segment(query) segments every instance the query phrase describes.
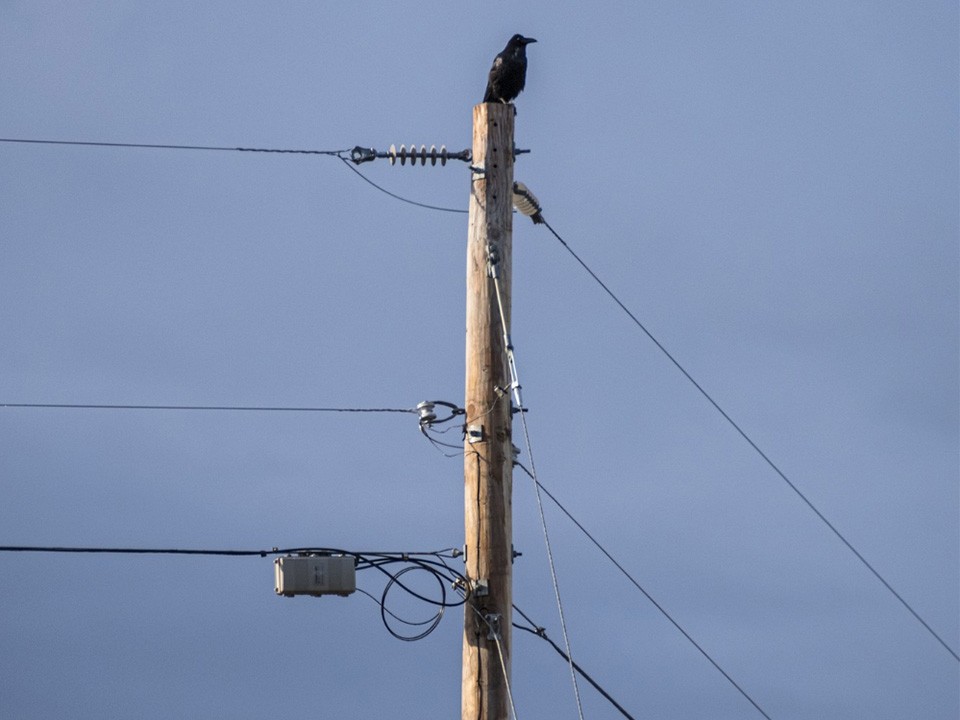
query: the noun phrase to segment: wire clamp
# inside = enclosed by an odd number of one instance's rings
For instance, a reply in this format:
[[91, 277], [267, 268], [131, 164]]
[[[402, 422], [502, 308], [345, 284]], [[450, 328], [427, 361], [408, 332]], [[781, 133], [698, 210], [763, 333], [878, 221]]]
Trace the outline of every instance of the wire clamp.
[[356, 164], [360, 164], [364, 162], [373, 161], [377, 156], [376, 150], [372, 148], [364, 148], [357, 146], [350, 151], [350, 160]]
[[483, 614], [483, 618], [488, 627], [487, 639], [494, 640], [500, 640], [501, 636], [500, 629], [501, 613], [490, 613]]
[[480, 578], [470, 581], [472, 589], [472, 595], [475, 597], [485, 597], [489, 595], [489, 585], [486, 578]]

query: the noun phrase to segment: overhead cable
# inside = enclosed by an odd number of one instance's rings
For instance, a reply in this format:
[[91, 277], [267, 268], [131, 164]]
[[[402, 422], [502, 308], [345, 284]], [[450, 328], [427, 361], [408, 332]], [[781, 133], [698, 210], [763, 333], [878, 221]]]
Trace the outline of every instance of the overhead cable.
[[316, 155], [341, 156], [345, 153], [349, 153], [351, 149], [334, 150], [286, 149], [254, 147], [218, 146], [171, 144], [104, 142], [40, 139], [0, 138], [1, 143], [11, 143], [72, 146], [80, 146], [153, 149], [219, 151]]
[[[388, 581], [378, 602], [381, 608], [381, 619], [388, 632], [396, 638], [407, 641], [420, 640], [434, 631], [442, 619], [446, 608], [461, 606], [464, 602], [463, 598], [453, 601], [448, 600], [446, 587], [448, 582], [457, 591], [467, 587], [466, 579], [443, 560], [458, 557], [463, 553], [458, 549], [421, 552], [405, 552], [351, 551], [334, 548], [305, 547], [264, 550], [231, 550], [163, 548], [97, 547], [30, 546], [0, 545], [0, 552], [35, 553], [173, 555], [212, 556], [239, 556], [340, 555], [354, 557], [356, 570], [375, 569], [387, 576]], [[411, 596], [436, 608], [432, 618], [422, 622], [405, 620], [387, 608], [387, 596], [394, 587], [399, 588]], [[410, 588], [399, 578], [414, 570], [425, 571], [437, 580], [440, 590], [440, 599], [430, 598]], [[386, 619], [388, 615], [408, 626], [427, 626], [414, 634], [406, 635], [395, 630]], [[399, 570], [393, 571], [385, 569], [398, 564], [405, 566]]]
[[444, 148], [438, 153], [434, 148], [429, 152], [423, 147], [419, 153], [411, 146], [409, 154], [401, 144], [401, 152], [392, 147], [389, 152], [379, 152], [372, 148], [357, 147], [334, 150], [295, 149], [255, 147], [221, 146], [174, 144], [106, 142], [17, 138], [0, 138], [0, 143], [13, 143], [41, 145], [178, 150], [289, 154], [329, 156], [338, 158], [359, 177], [378, 190], [405, 203], [431, 210], [467, 214], [466, 209], [444, 207], [418, 202], [401, 196], [387, 190], [371, 180], [353, 166], [381, 157], [390, 159], [392, 165], [398, 158], [402, 163], [409, 157], [412, 166], [419, 160], [424, 165], [429, 158], [434, 165], [438, 159], [445, 165], [447, 158], [469, 161], [469, 151], [465, 150], [457, 153], [447, 153]]
[[467, 214], [468, 210], [464, 209], [444, 207], [427, 204], [405, 198], [387, 190], [371, 180], [357, 169], [351, 165], [346, 158], [340, 157], [345, 166], [370, 185], [389, 196], [408, 204], [427, 209], [446, 212]]
[[[769, 716], [759, 705], [719, 664], [667, 611], [595, 538], [548, 489], [543, 486], [528, 469], [518, 462], [514, 463], [531, 477], [537, 485], [576, 526], [653, 605], [723, 676], [727, 681], [765, 717], [769, 720]], [[550, 642], [559, 652], [559, 649], [551, 640]]]
[[[377, 569], [391, 579], [379, 600], [361, 587], [356, 589], [381, 606], [382, 617], [388, 615], [405, 625], [437, 627], [436, 615], [424, 621], [411, 621], [402, 618], [386, 607], [386, 597], [391, 587], [399, 587], [415, 598], [437, 607], [441, 615], [444, 608], [462, 605], [469, 584], [461, 573], [451, 568], [446, 561], [462, 557], [462, 551], [457, 548], [428, 551], [350, 551], [334, 548], [305, 547], [275, 548], [268, 550], [104, 547], [0, 545], [0, 552], [13, 552], [119, 554], [154, 554], [208, 556], [256, 556], [261, 557], [308, 553], [353, 555], [357, 560], [357, 570]], [[412, 569], [428, 570], [443, 584], [448, 581], [461, 598], [457, 601], [447, 601], [445, 588], [441, 590], [441, 598], [436, 601], [403, 584], [401, 576]], [[624, 712], [605, 690], [577, 665], [577, 670], [609, 701]], [[385, 625], [390, 633], [401, 640], [419, 639], [426, 634], [421, 632], [419, 637], [405, 636], [394, 631], [385, 621]], [[405, 568], [393, 574], [384, 568], [394, 564], [406, 564]], [[514, 604], [514, 608], [532, 627], [538, 628], [529, 617]], [[536, 633], [550, 642], [545, 633]], [[521, 629], [531, 631], [527, 627], [513, 625]]]
[[[536, 625], [514, 604], [513, 608], [530, 623], [530, 627], [514, 622], [513, 627], [531, 634], [544, 640], [566, 661], [571, 662], [569, 658], [562, 648], [549, 638], [544, 628]], [[635, 720], [633, 716], [624, 708], [578, 664], [573, 662], [574, 669], [628, 720]]]
[[401, 413], [418, 414], [418, 410], [414, 408], [368, 408], [332, 407], [263, 406], [165, 405], [96, 404], [33, 403], [12, 403], [0, 402], [0, 408], [59, 409], [133, 410], [197, 411], [232, 411], [255, 412], [302, 412], [325, 413]]

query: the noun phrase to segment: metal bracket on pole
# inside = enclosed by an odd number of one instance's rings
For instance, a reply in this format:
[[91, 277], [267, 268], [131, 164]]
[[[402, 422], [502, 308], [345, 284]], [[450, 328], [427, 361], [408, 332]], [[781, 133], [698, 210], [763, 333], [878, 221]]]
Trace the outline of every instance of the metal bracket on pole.
[[499, 640], [501, 636], [500, 631], [501, 614], [497, 613], [485, 613], [483, 618], [488, 627], [488, 631], [487, 638], [491, 640]]

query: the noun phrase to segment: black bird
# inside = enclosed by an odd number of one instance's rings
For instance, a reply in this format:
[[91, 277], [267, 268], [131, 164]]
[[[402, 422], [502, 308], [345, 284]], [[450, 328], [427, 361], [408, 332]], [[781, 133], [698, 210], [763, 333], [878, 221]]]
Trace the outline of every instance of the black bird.
[[526, 38], [519, 34], [515, 34], [508, 42], [504, 50], [497, 55], [489, 73], [488, 82], [483, 103], [494, 102], [509, 103], [517, 97], [524, 88], [527, 65], [526, 47], [529, 43], [538, 42], [532, 38]]

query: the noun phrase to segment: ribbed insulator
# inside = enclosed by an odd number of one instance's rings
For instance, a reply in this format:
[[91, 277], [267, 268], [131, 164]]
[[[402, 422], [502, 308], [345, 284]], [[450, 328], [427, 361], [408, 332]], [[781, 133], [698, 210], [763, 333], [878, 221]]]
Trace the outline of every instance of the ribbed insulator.
[[419, 421], [421, 425], [427, 426], [432, 424], [437, 418], [436, 414], [434, 411], [435, 403], [427, 401], [425, 401], [418, 404], [416, 408], [419, 413], [420, 417]]
[[405, 165], [408, 159], [412, 167], [418, 163], [424, 167], [429, 159], [431, 165], [435, 165], [439, 159], [441, 165], [445, 165], [450, 156], [444, 144], [438, 150], [435, 145], [431, 145], [429, 149], [423, 144], [418, 148], [413, 144], [408, 148], [402, 143], [398, 149], [393, 144], [386, 155], [392, 166], [399, 160], [401, 165]]
[[529, 189], [522, 182], [514, 182], [513, 191], [513, 203], [517, 210], [523, 214], [532, 218], [535, 223], [543, 221], [540, 215], [542, 209], [537, 199]]

